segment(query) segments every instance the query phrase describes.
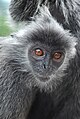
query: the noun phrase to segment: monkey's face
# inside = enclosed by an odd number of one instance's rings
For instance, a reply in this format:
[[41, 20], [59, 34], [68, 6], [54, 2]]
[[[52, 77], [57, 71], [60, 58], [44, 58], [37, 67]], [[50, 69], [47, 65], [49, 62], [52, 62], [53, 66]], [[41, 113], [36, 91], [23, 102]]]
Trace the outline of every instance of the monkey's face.
[[36, 76], [36, 78], [43, 82], [47, 81], [48, 79], [49, 81], [52, 75], [53, 73], [53, 75], [57, 72], [59, 68], [62, 64], [64, 60], [65, 56], [65, 50], [58, 47], [54, 48], [53, 46], [52, 48], [50, 47], [45, 45], [45, 44], [38, 43], [36, 44], [30, 48], [29, 53], [29, 58], [31, 66], [35, 76]]
[[42, 30], [42, 29], [30, 35], [32, 36], [30, 37], [32, 45], [31, 46], [29, 49], [28, 54], [29, 61], [30, 63], [31, 69], [35, 77], [35, 79], [41, 83], [43, 83], [45, 86], [46, 81], [48, 83], [54, 80], [55, 81], [59, 79], [60, 81], [60, 79], [64, 74], [64, 70], [66, 70], [69, 63], [69, 61], [73, 56], [74, 58], [75, 50], [75, 46], [74, 42], [73, 44], [70, 43], [73, 37], [69, 36], [71, 34], [65, 33], [66, 34], [58, 32], [54, 30], [53, 31], [49, 29], [50, 30], [46, 29]]

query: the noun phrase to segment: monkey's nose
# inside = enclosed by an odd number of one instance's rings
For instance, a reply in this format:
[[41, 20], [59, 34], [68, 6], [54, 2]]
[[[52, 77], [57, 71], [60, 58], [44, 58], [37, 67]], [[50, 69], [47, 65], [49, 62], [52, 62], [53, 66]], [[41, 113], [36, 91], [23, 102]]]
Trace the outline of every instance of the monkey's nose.
[[47, 68], [45, 62], [43, 65], [44, 70], [45, 69]]
[[47, 70], [48, 68], [48, 63], [45, 62], [43, 65], [43, 69]]

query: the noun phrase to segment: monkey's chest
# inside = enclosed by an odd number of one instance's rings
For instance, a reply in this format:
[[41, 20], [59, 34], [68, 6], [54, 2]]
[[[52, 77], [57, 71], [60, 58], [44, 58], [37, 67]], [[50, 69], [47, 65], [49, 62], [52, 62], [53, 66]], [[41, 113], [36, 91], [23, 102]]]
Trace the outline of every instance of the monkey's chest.
[[52, 119], [52, 118], [54, 114], [54, 112], [53, 114], [54, 110], [53, 106], [54, 108], [53, 102], [50, 96], [45, 94], [38, 93], [36, 96], [36, 99], [35, 99], [30, 111], [28, 117], [28, 119]]

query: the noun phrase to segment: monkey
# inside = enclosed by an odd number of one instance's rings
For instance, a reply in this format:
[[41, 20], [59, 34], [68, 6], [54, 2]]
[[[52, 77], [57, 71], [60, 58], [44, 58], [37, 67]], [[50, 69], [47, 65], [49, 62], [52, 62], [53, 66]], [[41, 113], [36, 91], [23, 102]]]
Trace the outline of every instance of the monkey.
[[44, 5], [42, 5], [39, 9], [38, 13], [31, 22], [22, 29], [8, 37], [4, 38], [0, 38], [0, 118], [3, 119], [80, 119], [80, 44], [78, 38], [79, 37], [74, 36], [69, 30], [65, 30], [63, 26], [59, 23], [57, 21], [50, 13], [48, 8]]
[[39, 7], [43, 4], [47, 6], [51, 14], [64, 28], [64, 29], [72, 31], [70, 32], [74, 34], [77, 36], [78, 31], [79, 33], [80, 25], [80, 13], [79, 15], [80, 7], [80, 0], [20, 0], [22, 1], [18, 0], [17, 1], [15, 0], [11, 0], [10, 7], [10, 15], [12, 16], [13, 20], [14, 20], [19, 23], [19, 22], [24, 21], [30, 21], [34, 15], [38, 13], [38, 11]]

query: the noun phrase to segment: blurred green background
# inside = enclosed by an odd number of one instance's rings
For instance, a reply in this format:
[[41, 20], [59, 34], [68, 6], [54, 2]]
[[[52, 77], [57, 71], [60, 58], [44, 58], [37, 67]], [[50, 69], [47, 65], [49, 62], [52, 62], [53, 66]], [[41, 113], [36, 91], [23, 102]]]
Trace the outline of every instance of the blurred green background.
[[8, 13], [10, 12], [8, 12], [10, 0], [0, 0], [0, 36], [8, 36], [13, 30], [9, 23], [9, 14]]

